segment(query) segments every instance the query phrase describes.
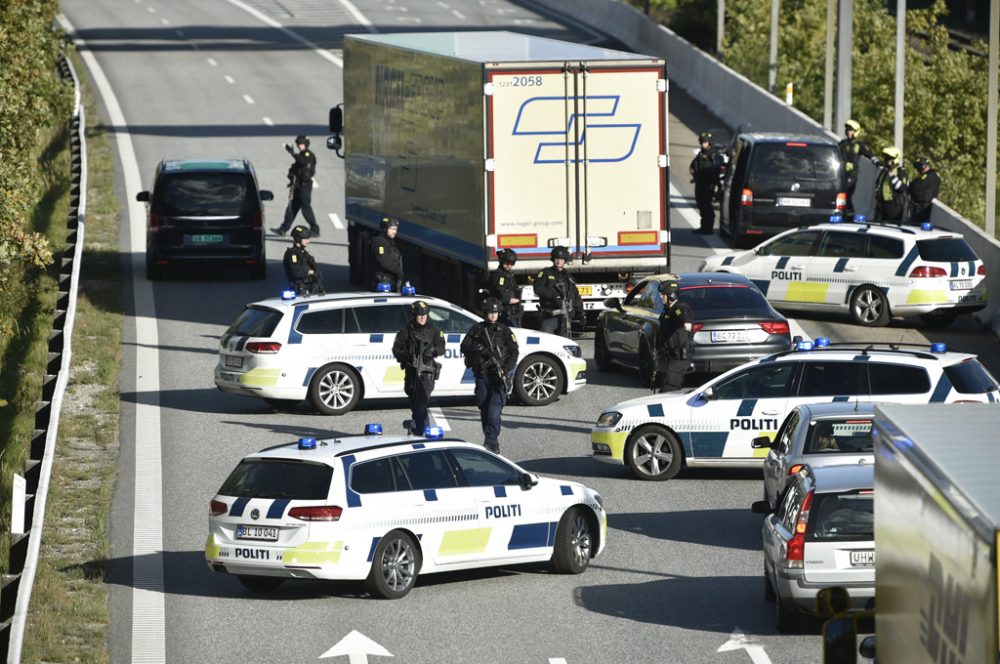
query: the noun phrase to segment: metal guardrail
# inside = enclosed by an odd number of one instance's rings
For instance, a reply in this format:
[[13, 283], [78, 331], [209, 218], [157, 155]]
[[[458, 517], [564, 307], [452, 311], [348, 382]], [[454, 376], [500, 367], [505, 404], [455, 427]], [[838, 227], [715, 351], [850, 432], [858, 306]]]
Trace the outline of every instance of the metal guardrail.
[[28, 460], [25, 465], [23, 492], [18, 490], [19, 481], [15, 481], [14, 512], [23, 507], [24, 523], [20, 533], [12, 533], [8, 571], [0, 588], [0, 645], [8, 663], [17, 664], [20, 660], [29, 605], [36, 572], [49, 484], [55, 450], [61, 406], [69, 376], [71, 357], [71, 341], [75, 315], [84, 232], [87, 180], [86, 124], [79, 80], [71, 63], [64, 56], [59, 66], [61, 76], [74, 83], [75, 103], [71, 124], [71, 196], [65, 247], [60, 258], [58, 282], [59, 292], [48, 344], [48, 362], [40, 400], [36, 410]]

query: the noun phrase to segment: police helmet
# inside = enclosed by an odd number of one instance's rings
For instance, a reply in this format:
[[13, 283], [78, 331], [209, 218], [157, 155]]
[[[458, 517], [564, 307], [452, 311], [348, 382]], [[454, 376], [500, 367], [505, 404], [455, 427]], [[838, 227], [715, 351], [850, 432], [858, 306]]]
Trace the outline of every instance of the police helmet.
[[660, 294], [668, 295], [672, 299], [676, 298], [679, 292], [680, 287], [678, 282], [673, 280], [663, 281], [659, 283], [658, 290]]
[[713, 138], [712, 132], [708, 131], [703, 131], [699, 136], [699, 143], [711, 143]]
[[882, 154], [887, 162], [898, 161], [900, 157], [900, 151], [894, 146], [888, 146], [882, 149]]
[[509, 263], [511, 264], [515, 264], [517, 260], [517, 253], [512, 249], [502, 249], [498, 254], [498, 259], [501, 264]]
[[845, 133], [847, 130], [851, 130], [855, 132], [855, 134], [860, 134], [861, 130], [861, 125], [857, 121], [852, 119], [848, 119], [845, 123]]
[[557, 246], [552, 249], [550, 256], [550, 259], [553, 260], [558, 259], [569, 260], [569, 252], [566, 246]]
[[421, 301], [416, 301], [411, 305], [410, 309], [411, 313], [414, 317], [423, 315], [427, 315], [429, 312], [429, 307], [425, 302]]
[[917, 171], [922, 171], [925, 167], [930, 166], [930, 161], [928, 157], [924, 156], [920, 156], [914, 161], [914, 165]]
[[312, 237], [312, 231], [307, 227], [302, 225], [298, 225], [293, 228], [291, 232], [291, 236], [294, 241], [297, 242], [301, 241], [303, 239], [308, 239]]
[[295, 142], [297, 145], [302, 144], [309, 148], [310, 142], [308, 137], [304, 135], [299, 135], [295, 137]]
[[399, 225], [398, 220], [387, 217], [383, 217], [380, 222], [380, 230], [384, 232], [391, 227], [398, 227]]
[[497, 298], [489, 297], [483, 301], [482, 307], [484, 315], [494, 313], [500, 313], [502, 308], [501, 302]]

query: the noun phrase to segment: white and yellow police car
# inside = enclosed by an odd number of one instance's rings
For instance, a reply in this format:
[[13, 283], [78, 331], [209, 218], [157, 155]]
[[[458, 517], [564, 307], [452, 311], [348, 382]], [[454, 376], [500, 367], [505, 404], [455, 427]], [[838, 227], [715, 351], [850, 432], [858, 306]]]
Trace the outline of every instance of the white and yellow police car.
[[788, 413], [799, 404], [860, 400], [865, 401], [912, 403], [945, 402], [1000, 402], [998, 382], [973, 355], [948, 351], [944, 344], [917, 346], [898, 344], [831, 344], [823, 338], [797, 342], [795, 350], [774, 354], [733, 369], [693, 390], [643, 397], [622, 402], [602, 412], [591, 434], [592, 453], [595, 460], [629, 467], [635, 476], [647, 480], [665, 480], [676, 476], [682, 467], [760, 467], [768, 449], [753, 449], [752, 440], [763, 435], [772, 439]]
[[385, 598], [401, 598], [411, 590], [418, 575], [480, 567], [549, 561], [559, 573], [580, 574], [604, 548], [608, 522], [600, 494], [578, 483], [539, 477], [478, 446], [456, 439], [443, 439], [440, 427], [428, 427], [426, 438], [381, 436], [380, 425], [367, 425], [366, 435], [318, 441], [312, 437], [262, 450], [241, 460], [211, 501], [205, 559], [211, 570], [234, 575], [248, 589], [264, 591], [276, 588], [286, 579], [366, 580], [372, 593]]
[[[275, 407], [288, 407], [306, 398], [322, 414], [337, 415], [349, 412], [363, 399], [404, 398], [404, 372], [391, 353], [395, 335], [410, 322], [410, 305], [418, 299], [429, 304], [429, 318], [446, 337], [446, 353], [438, 359], [443, 368], [434, 389], [434, 396], [473, 395], [476, 380], [466, 365], [459, 346], [466, 332], [481, 318], [456, 305], [433, 297], [366, 292], [297, 297], [289, 292], [282, 297], [249, 304], [221, 337], [218, 363], [213, 374], [216, 386], [225, 392], [262, 398]], [[586, 384], [586, 365], [580, 346], [567, 338], [521, 328], [513, 329], [521, 352], [514, 376], [514, 393], [522, 404], [534, 406], [548, 405], [564, 393], [575, 391]]]
[[752, 280], [772, 304], [782, 309], [847, 311], [857, 325], [880, 326], [887, 324], [892, 316], [919, 315], [927, 325], [947, 326], [960, 314], [969, 314], [983, 309], [988, 304], [984, 264], [960, 234], [935, 228], [927, 223], [919, 227], [860, 223], [865, 219], [859, 215], [853, 223], [840, 222], [838, 217], [832, 217], [831, 222], [787, 231], [751, 250], [711, 256], [701, 264], [699, 271], [718, 271], [742, 274]]

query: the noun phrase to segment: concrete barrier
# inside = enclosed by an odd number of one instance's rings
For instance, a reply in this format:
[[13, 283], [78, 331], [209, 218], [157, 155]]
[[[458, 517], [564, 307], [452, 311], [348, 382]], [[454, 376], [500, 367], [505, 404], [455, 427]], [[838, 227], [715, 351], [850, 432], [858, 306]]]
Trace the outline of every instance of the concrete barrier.
[[[826, 135], [836, 139], [840, 136], [824, 129], [819, 123], [699, 49], [665, 27], [651, 20], [640, 11], [621, 0], [532, 0], [538, 4], [558, 14], [568, 16], [616, 39], [635, 52], [652, 55], [666, 60], [671, 86], [678, 86], [690, 94], [732, 128], [750, 125], [756, 131], [783, 131]], [[988, 284], [992, 296], [990, 305], [976, 316], [988, 327], [1000, 336], [1000, 242], [988, 236], [979, 228], [945, 205], [935, 201], [930, 219], [936, 226], [961, 233], [985, 264]]]

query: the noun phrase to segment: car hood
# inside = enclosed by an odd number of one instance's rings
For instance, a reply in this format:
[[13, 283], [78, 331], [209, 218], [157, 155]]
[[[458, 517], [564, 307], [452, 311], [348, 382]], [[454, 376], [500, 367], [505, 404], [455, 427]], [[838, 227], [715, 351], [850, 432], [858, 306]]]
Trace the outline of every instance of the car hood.
[[635, 398], [621, 402], [610, 408], [606, 408], [601, 412], [607, 412], [616, 411], [623, 412], [638, 408], [640, 409], [658, 405], [663, 406], [665, 412], [669, 405], [685, 405], [695, 391], [695, 388], [688, 389], [686, 388], [681, 390], [667, 394], [659, 394]]
[[744, 251], [734, 252], [710, 256], [705, 259], [705, 264], [701, 271], [707, 272], [710, 271], [716, 271], [720, 268], [728, 266], [739, 266], [750, 262], [756, 255], [754, 250], [746, 250]]
[[565, 337], [558, 335], [525, 328], [511, 328], [516, 338], [519, 345], [522, 346], [522, 354], [532, 349], [525, 347], [536, 346], [543, 347], [547, 349], [561, 352], [566, 355], [563, 346], [579, 346], [578, 343]]

